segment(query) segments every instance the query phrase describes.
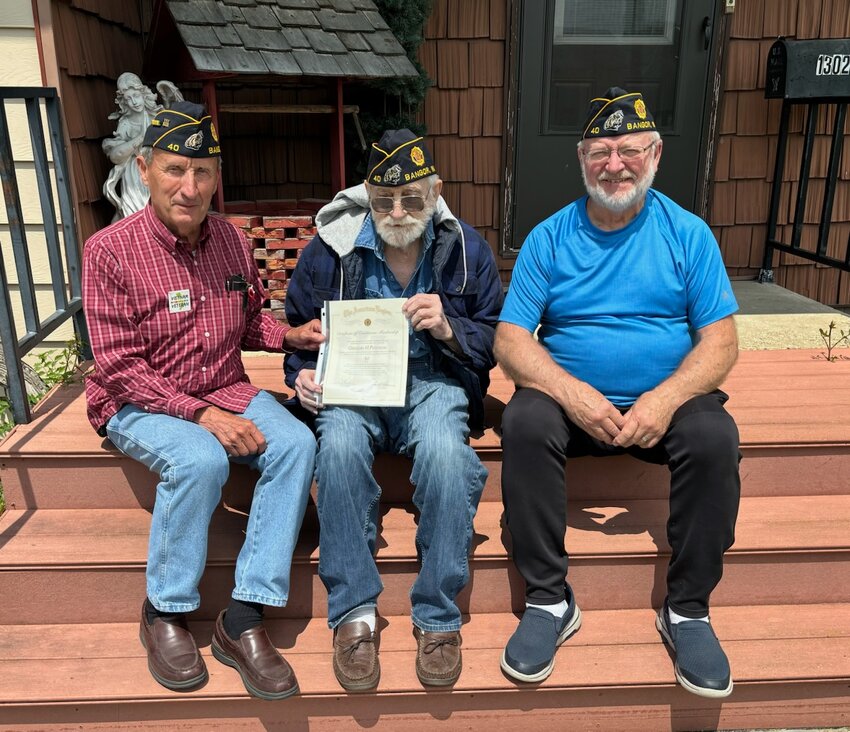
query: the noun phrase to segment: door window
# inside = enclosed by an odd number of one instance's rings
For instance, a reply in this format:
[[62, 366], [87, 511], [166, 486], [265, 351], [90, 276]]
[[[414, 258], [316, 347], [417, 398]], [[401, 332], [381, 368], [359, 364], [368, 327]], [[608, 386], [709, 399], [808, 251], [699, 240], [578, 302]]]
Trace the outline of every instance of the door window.
[[[676, 32], [679, 25], [680, 0], [607, 0], [603, 3], [591, 0], [555, 0], [549, 79], [545, 103], [545, 133], [580, 132], [589, 99], [614, 83], [630, 91], [638, 89], [651, 104], [650, 109], [661, 133], [674, 127], [674, 107], [681, 34]], [[601, 88], [592, 87], [597, 79], [609, 79]]]
[[720, 6], [713, 0], [591, 0], [520, 0], [518, 70], [514, 165], [509, 177], [512, 183], [512, 205], [505, 212], [505, 251], [517, 251], [533, 226], [585, 193], [575, 148], [583, 128], [589, 102], [613, 86], [641, 92], [664, 140], [663, 156], [654, 186], [690, 210], [696, 201], [704, 153], [702, 137], [705, 129], [704, 107], [710, 86], [709, 69], [711, 30]]
[[651, 45], [672, 43], [676, 3], [669, 0], [607, 0], [604, 4], [594, 0], [556, 0], [553, 43], [582, 44], [617, 43], [623, 41], [632, 44], [646, 44]]

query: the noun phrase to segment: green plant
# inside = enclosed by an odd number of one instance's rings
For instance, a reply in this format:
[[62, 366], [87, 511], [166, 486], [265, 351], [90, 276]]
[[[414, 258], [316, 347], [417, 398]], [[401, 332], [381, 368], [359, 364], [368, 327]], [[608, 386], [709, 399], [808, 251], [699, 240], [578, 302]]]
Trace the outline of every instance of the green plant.
[[63, 349], [52, 349], [39, 354], [33, 366], [34, 370], [44, 382], [48, 389], [57, 384], [66, 384], [74, 382], [82, 374], [81, 367], [83, 345], [77, 336], [67, 341]]
[[[0, 440], [8, 434], [15, 425], [10, 402], [5, 398], [0, 398]], [[28, 394], [28, 401], [31, 407], [38, 403], [43, 394]]]
[[[72, 382], [82, 375], [81, 361], [82, 362], [83, 343], [76, 337], [66, 342], [62, 349], [52, 349], [38, 355], [32, 369], [44, 384], [44, 390], [37, 393], [27, 392], [27, 398], [30, 406], [36, 405], [47, 391], [56, 384], [67, 384]], [[0, 439], [6, 435], [15, 425], [9, 400], [4, 397], [0, 397]]]
[[0, 438], [6, 435], [14, 425], [11, 410], [11, 405], [7, 398], [0, 398]]
[[833, 362], [847, 357], [832, 354], [833, 350], [843, 343], [846, 346], [850, 346], [850, 329], [846, 332], [842, 329], [838, 329], [838, 337], [833, 336], [836, 326], [835, 321], [831, 321], [826, 330], [820, 327], [819, 332], [827, 352], [823, 355], [826, 361]]
[[[33, 369], [45, 384], [46, 390], [57, 384], [67, 384], [72, 382], [82, 375], [81, 363], [83, 359], [83, 344], [77, 336], [67, 341], [63, 349], [52, 349], [41, 353], [36, 358]], [[14, 425], [10, 402], [5, 398], [0, 398], [0, 440], [10, 431]], [[46, 392], [41, 392], [36, 394], [28, 393], [27, 397], [30, 405], [35, 405]], [[0, 515], [5, 509], [5, 503], [2, 485], [0, 483]]]

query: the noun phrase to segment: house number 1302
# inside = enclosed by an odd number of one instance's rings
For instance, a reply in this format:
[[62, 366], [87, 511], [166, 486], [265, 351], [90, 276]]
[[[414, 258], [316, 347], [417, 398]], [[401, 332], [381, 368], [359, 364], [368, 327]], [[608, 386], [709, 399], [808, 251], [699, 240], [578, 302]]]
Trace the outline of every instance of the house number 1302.
[[817, 59], [816, 70], [816, 75], [850, 75], [850, 54], [820, 54]]

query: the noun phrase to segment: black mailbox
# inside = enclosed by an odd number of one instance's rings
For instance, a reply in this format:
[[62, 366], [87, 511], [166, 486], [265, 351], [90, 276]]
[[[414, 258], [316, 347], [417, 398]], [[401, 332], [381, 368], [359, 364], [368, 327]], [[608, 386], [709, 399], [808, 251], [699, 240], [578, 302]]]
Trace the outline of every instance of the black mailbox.
[[766, 98], [778, 98], [790, 100], [832, 99], [850, 96], [850, 39], [787, 40], [781, 37], [771, 47], [768, 54], [765, 93]]

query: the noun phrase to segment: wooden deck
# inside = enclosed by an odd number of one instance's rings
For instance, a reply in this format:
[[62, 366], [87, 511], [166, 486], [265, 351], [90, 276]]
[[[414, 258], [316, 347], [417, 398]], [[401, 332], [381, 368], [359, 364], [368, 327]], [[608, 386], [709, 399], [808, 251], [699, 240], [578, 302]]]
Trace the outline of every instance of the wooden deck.
[[[664, 600], [667, 470], [625, 458], [571, 460], [568, 546], [571, 556], [570, 579], [585, 615], [583, 629], [559, 651], [554, 674], [542, 685], [517, 685], [501, 675], [498, 659], [523, 604], [522, 586], [510, 560], [510, 542], [501, 525], [499, 416], [514, 387], [497, 371], [488, 398], [489, 428], [472, 442], [491, 474], [476, 519], [470, 583], [458, 601], [464, 613], [464, 672], [453, 690], [425, 691], [414, 675], [408, 592], [417, 569], [407, 460], [382, 455], [375, 466], [385, 493], [377, 561], [385, 584], [379, 607], [382, 618], [382, 680], [376, 693], [347, 696], [334, 681], [330, 663], [331, 635], [325, 624], [326, 596], [317, 574], [317, 519], [310, 508], [294, 559], [289, 607], [269, 613], [270, 634], [295, 667], [302, 696], [274, 704], [248, 698], [236, 674], [209, 657], [210, 623], [227, 599], [253, 478], [247, 470], [235, 470], [224, 503], [213, 519], [207, 568], [201, 587], [203, 602], [191, 624], [209, 664], [210, 683], [193, 694], [170, 693], [151, 680], [137, 636], [154, 476], [120, 455], [88, 427], [80, 386], [58, 389], [38, 407], [34, 423], [17, 427], [0, 447], [0, 473], [9, 509], [0, 521], [0, 729], [99, 729], [250, 730], [441, 729], [500, 730], [574, 729], [629, 730], [778, 727], [839, 727], [850, 720], [850, 361], [824, 362], [815, 351], [744, 352], [725, 386], [742, 438], [742, 501], [735, 544], [727, 556], [724, 578], [713, 597], [712, 619], [732, 663], [735, 691], [726, 701], [701, 700], [675, 685], [671, 660], [654, 629], [652, 609]], [[252, 381], [265, 389], [281, 391], [280, 360], [275, 357], [246, 358]]]
[[[850, 439], [850, 358], [829, 363], [822, 359], [818, 350], [786, 350], [782, 351], [744, 351], [722, 387], [731, 397], [727, 406], [739, 425], [742, 447], [788, 445], [846, 445]], [[72, 385], [58, 390], [35, 408], [35, 419], [30, 425], [19, 425], [0, 447], [3, 454], [56, 454], [77, 455], [97, 453], [103, 442], [84, 422], [85, 403], [81, 387]], [[514, 384], [497, 368], [492, 372], [487, 407], [490, 425], [483, 435], [473, 441], [481, 449], [498, 447], [498, 437], [493, 428], [504, 405], [512, 394]], [[288, 397], [292, 393], [283, 383], [280, 357], [274, 356], [248, 357], [244, 360], [251, 381], [259, 387]]]

